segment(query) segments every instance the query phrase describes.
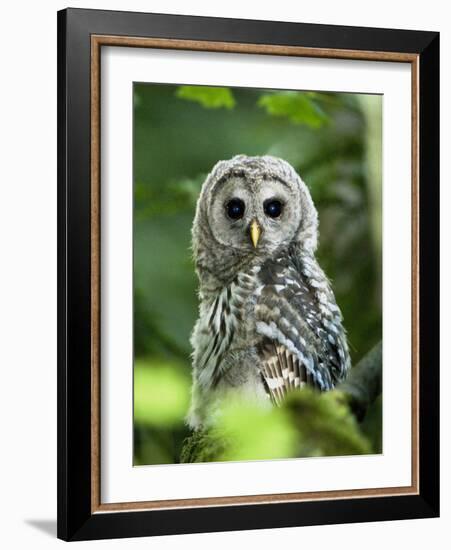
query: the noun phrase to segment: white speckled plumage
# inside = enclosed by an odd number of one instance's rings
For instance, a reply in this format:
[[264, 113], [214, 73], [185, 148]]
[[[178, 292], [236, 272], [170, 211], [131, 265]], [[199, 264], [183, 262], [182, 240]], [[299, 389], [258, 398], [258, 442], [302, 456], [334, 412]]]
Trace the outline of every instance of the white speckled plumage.
[[[204, 183], [198, 202], [192, 231], [194, 260], [199, 281], [199, 317], [192, 334], [193, 360], [192, 402], [187, 421], [194, 430], [211, 424], [220, 412], [222, 399], [231, 392], [259, 402], [264, 406], [279, 405], [288, 391], [297, 391], [308, 383], [323, 391], [331, 389], [345, 377], [350, 365], [347, 343], [340, 310], [336, 303], [330, 284], [315, 258], [318, 229], [318, 215], [307, 187], [288, 162], [271, 156], [251, 157], [240, 155], [229, 160], [218, 162]], [[246, 207], [240, 219], [229, 219], [225, 206], [233, 198], [239, 198]], [[264, 203], [276, 198], [282, 205], [281, 214], [274, 219], [265, 214]], [[257, 246], [253, 246], [249, 234], [249, 226], [255, 220], [262, 232]]]

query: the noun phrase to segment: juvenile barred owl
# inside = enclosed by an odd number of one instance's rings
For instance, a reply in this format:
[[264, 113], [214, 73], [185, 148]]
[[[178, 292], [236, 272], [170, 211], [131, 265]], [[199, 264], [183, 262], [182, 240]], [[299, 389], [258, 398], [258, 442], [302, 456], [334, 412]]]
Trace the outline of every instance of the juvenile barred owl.
[[317, 213], [308, 189], [288, 162], [271, 156], [253, 157], [239, 155], [230, 160], [218, 162], [203, 184], [192, 229], [193, 251], [199, 283], [199, 316], [191, 338], [193, 350], [193, 377], [192, 400], [188, 421], [193, 430], [210, 425], [220, 412], [222, 399], [233, 392], [248, 400], [256, 400], [265, 405], [279, 405], [289, 391], [297, 391], [307, 384], [324, 391], [330, 390], [346, 376], [350, 363], [342, 316], [327, 278], [315, 259], [318, 227]]

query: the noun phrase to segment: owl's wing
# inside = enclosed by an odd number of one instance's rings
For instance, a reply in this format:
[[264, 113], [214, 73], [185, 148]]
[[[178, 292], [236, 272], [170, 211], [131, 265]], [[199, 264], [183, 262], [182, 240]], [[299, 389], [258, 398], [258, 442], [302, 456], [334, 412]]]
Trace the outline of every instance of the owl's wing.
[[341, 321], [341, 314], [327, 280], [316, 262], [287, 256], [276, 260], [269, 260], [264, 263], [259, 273], [260, 285], [257, 290], [256, 313], [256, 331], [263, 337], [258, 350], [261, 360], [261, 373], [268, 392], [275, 402], [279, 403], [289, 390], [299, 388], [306, 384], [314, 386], [323, 391], [332, 389], [339, 380], [343, 379], [349, 366], [349, 358], [346, 341], [346, 337]]

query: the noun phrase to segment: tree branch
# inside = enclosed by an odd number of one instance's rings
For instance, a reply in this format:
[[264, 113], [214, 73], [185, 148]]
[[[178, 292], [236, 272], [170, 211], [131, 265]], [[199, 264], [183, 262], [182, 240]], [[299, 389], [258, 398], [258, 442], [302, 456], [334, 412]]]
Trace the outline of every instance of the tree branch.
[[356, 366], [352, 368], [347, 379], [338, 386], [337, 390], [341, 391], [346, 396], [348, 404], [352, 411], [359, 421], [363, 419], [369, 407], [382, 392], [382, 342], [379, 342], [373, 349], [362, 358]]

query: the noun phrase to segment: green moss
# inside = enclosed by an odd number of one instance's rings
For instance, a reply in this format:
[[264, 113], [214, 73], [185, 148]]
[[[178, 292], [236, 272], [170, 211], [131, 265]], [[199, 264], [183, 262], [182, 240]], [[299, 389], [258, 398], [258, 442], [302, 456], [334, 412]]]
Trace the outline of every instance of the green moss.
[[225, 438], [220, 436], [218, 432], [213, 434], [207, 431], [194, 432], [194, 433], [185, 439], [182, 448], [180, 460], [183, 463], [194, 463], [218, 461], [228, 446]]
[[334, 456], [368, 454], [372, 452], [370, 445], [346, 403], [346, 396], [337, 390], [321, 394], [311, 389], [305, 389], [300, 392], [291, 394], [284, 406], [290, 414], [292, 423], [296, 426], [298, 437], [296, 456], [300, 457], [317, 456]]

